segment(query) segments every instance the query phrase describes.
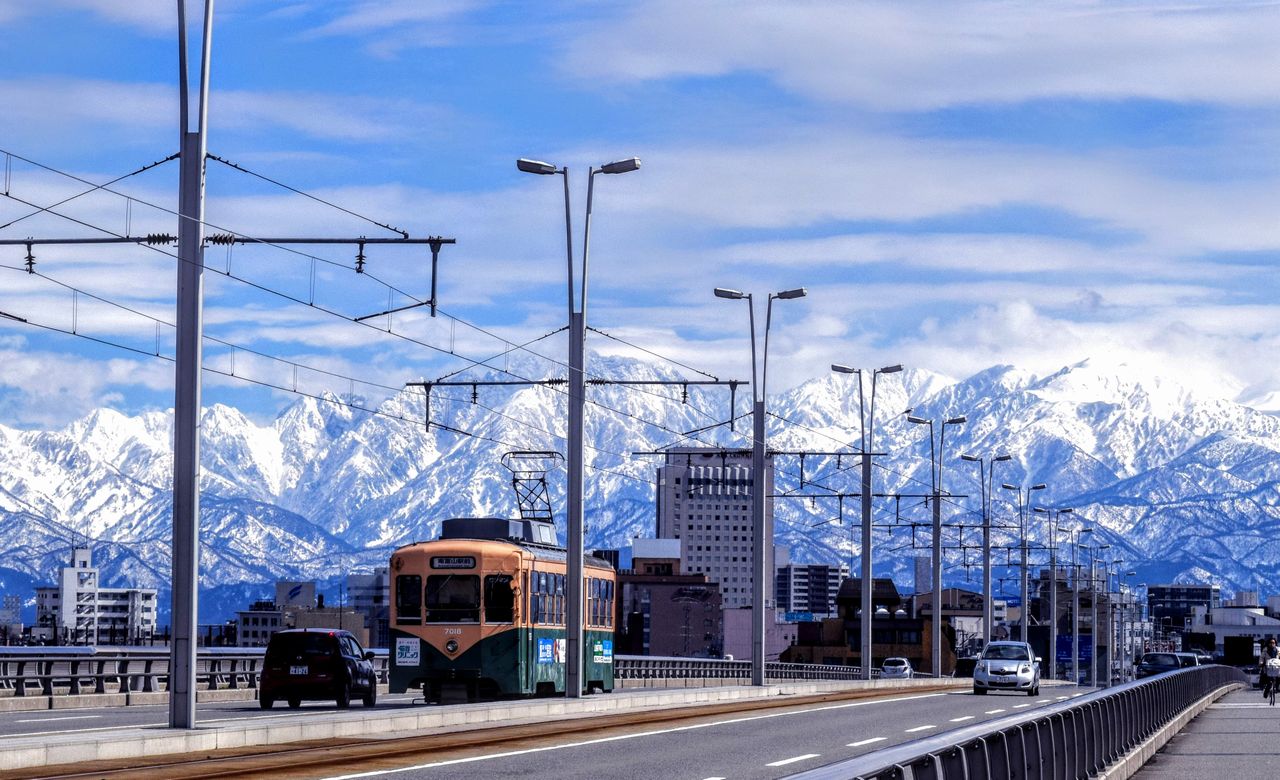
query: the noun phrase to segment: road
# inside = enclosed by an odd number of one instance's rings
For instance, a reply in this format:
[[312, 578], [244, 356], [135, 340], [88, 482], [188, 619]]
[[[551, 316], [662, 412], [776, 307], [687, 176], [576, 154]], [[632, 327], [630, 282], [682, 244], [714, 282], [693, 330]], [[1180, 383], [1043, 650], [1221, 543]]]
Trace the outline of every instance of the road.
[[303, 772], [288, 777], [325, 777], [331, 780], [363, 778], [454, 778], [463, 779], [523, 777], [665, 779], [779, 778], [899, 743], [1062, 701], [1091, 690], [1073, 687], [1045, 688], [1039, 698], [1010, 694], [976, 696], [969, 692], [910, 694], [883, 699], [804, 706], [755, 714], [722, 715], [665, 728], [623, 727], [577, 739], [571, 734], [485, 748], [471, 748], [433, 756], [430, 761], [408, 766], [349, 767], [347, 771], [319, 775]]

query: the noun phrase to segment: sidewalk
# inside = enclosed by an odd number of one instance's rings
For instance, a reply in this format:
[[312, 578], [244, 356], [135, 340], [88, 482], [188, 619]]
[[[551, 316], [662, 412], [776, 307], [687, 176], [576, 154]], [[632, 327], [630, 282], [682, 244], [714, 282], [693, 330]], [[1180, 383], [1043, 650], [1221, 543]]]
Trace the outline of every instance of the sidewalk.
[[1269, 774], [1280, 768], [1280, 701], [1272, 708], [1257, 689], [1247, 689], [1229, 694], [1220, 699], [1193, 720], [1133, 776], [1139, 780], [1202, 780], [1206, 778], [1242, 778]]

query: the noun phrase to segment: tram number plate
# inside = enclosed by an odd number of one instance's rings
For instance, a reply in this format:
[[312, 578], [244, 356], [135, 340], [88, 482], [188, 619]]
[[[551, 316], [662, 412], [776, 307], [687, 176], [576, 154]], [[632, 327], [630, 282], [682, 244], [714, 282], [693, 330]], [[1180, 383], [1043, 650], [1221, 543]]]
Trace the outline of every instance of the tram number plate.
[[290, 667], [290, 675], [307, 675], [309, 671], [308, 666], [303, 665], [301, 666], [296, 665]]

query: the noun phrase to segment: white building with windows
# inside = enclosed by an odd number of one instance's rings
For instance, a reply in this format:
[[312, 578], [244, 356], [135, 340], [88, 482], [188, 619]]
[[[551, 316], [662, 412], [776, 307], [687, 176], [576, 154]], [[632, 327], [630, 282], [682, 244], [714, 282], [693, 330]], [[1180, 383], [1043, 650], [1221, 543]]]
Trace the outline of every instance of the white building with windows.
[[[753, 541], [752, 526], [752, 506], [755, 485], [750, 452], [699, 448], [674, 448], [665, 452], [665, 463], [658, 468], [657, 507], [657, 537], [661, 539], [680, 539], [680, 571], [685, 574], [705, 574], [710, 582], [718, 583], [725, 609], [751, 606]], [[765, 572], [770, 581], [765, 583], [765, 592], [771, 600], [774, 596], [773, 575], [777, 555], [771, 544], [766, 551]], [[766, 498], [764, 539], [773, 539], [773, 499]], [[772, 495], [773, 463], [768, 458], [763, 479], [764, 496]]]
[[78, 547], [73, 550], [71, 566], [61, 569], [58, 586], [36, 587], [37, 616], [33, 634], [40, 639], [57, 641], [66, 644], [140, 644], [151, 639], [157, 628], [157, 590], [148, 588], [105, 588], [100, 586], [100, 571], [92, 563], [91, 548]]

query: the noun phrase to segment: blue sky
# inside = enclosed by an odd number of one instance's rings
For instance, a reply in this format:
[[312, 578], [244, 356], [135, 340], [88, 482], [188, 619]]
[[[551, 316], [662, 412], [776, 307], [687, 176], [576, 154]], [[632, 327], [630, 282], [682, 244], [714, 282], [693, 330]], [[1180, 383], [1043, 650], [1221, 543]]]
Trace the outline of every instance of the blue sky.
[[[440, 305], [457, 320], [414, 312], [392, 320], [400, 339], [249, 287], [244, 280], [297, 297], [311, 297], [310, 261], [277, 248], [209, 249], [206, 262], [239, 278], [208, 277], [206, 333], [236, 346], [236, 375], [291, 385], [289, 360], [371, 385], [301, 371], [304, 389], [366, 392], [451, 372], [564, 324], [563, 199], [558, 179], [518, 174], [513, 160], [526, 155], [570, 167], [576, 249], [580, 250], [587, 166], [636, 155], [644, 167], [626, 176], [598, 177], [591, 249], [591, 325], [724, 378], [749, 376], [746, 313], [710, 295], [716, 285], [761, 293], [806, 285], [810, 297], [778, 305], [771, 341], [771, 390], [826, 373], [831, 362], [876, 366], [899, 362], [961, 378], [997, 362], [1045, 372], [1084, 359], [1143, 366], [1220, 396], [1280, 409], [1275, 268], [1280, 252], [1280, 15], [1276, 3], [657, 2], [218, 2], [215, 24], [209, 147], [213, 154], [416, 234], [457, 237], [441, 256]], [[101, 183], [177, 151], [176, 4], [157, 0], [0, 0], [0, 148], [58, 171]], [[0, 319], [0, 424], [53, 427], [104, 404], [129, 412], [172, 405], [172, 364], [90, 339], [165, 353], [172, 338], [150, 318], [173, 321], [174, 258], [138, 247], [38, 248], [38, 277], [20, 273], [22, 248], [0, 248], [0, 310], [86, 339]], [[388, 235], [374, 226], [210, 162], [208, 221], [246, 235]], [[176, 197], [176, 162], [122, 181], [116, 191], [72, 200], [58, 214], [115, 232], [173, 232]], [[323, 247], [315, 278], [315, 301], [348, 316], [387, 308], [387, 288], [349, 271], [355, 251]], [[46, 205], [78, 192], [76, 182], [14, 158], [0, 226]], [[206, 376], [205, 403], [230, 403], [263, 420], [293, 396], [229, 377]], [[371, 272], [401, 289], [426, 296], [423, 252], [371, 247]], [[43, 214], [0, 229], [2, 238], [102, 235], [65, 218]], [[206, 363], [229, 369], [230, 349], [208, 346]], [[612, 354], [640, 354], [597, 336], [591, 348]], [[539, 348], [562, 357], [563, 336]], [[94, 294], [142, 314], [93, 301]]]

